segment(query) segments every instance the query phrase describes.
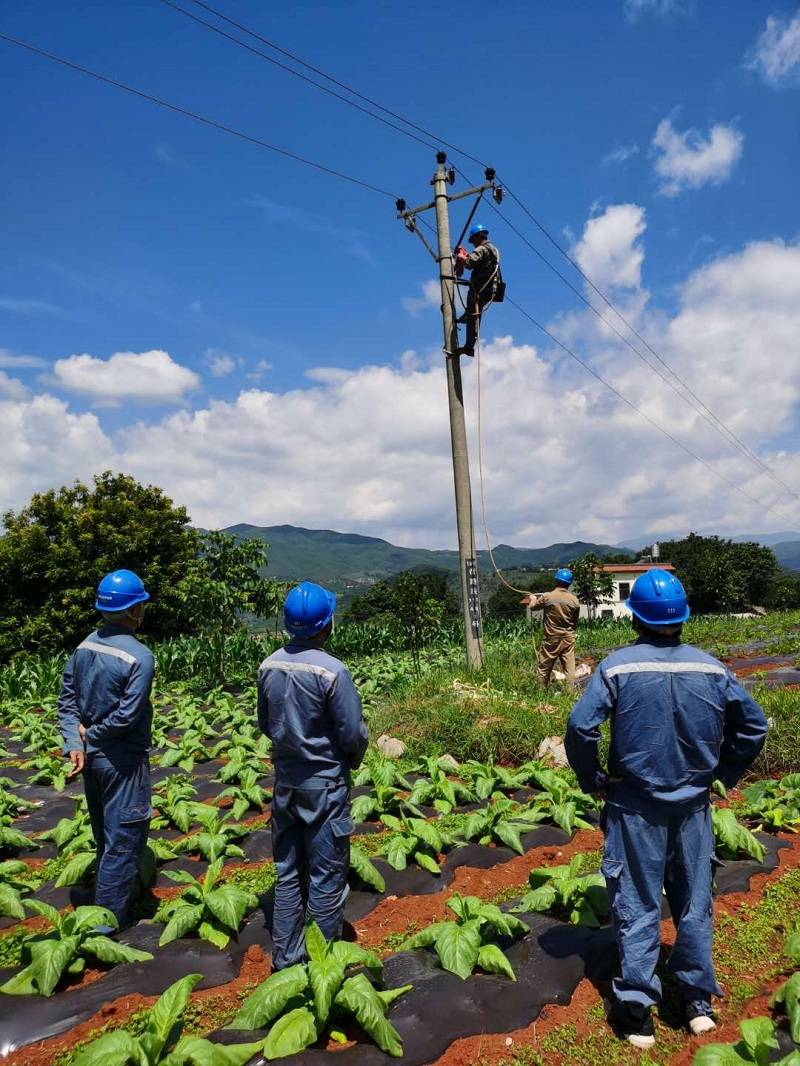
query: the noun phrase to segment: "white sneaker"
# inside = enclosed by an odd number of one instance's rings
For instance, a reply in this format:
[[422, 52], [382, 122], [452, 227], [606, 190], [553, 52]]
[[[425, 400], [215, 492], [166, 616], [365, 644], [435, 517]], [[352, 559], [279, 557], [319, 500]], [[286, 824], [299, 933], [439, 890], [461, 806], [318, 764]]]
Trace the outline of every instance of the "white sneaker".
[[707, 1015], [699, 1015], [689, 1019], [689, 1028], [693, 1036], [699, 1036], [715, 1030], [716, 1024], [713, 1018]]

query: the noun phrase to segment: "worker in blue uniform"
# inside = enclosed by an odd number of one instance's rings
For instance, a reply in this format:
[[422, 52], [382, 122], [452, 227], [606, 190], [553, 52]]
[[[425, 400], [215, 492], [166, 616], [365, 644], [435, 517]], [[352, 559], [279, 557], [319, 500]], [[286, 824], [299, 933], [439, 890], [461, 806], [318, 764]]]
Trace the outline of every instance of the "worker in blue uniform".
[[[614, 981], [608, 1021], [636, 1048], [651, 1047], [655, 1040], [650, 1008], [659, 1002], [662, 987], [655, 971], [659, 957], [662, 890], [666, 895], [677, 933], [667, 968], [680, 984], [688, 1027], [695, 1036], [715, 1028], [710, 997], [721, 994], [712, 963], [712, 865], [714, 846], [709, 789], [716, 778], [732, 788], [749, 767], [764, 744], [768, 726], [763, 712], [722, 663], [702, 651], [681, 642], [681, 628], [690, 613], [684, 588], [673, 574], [655, 567], [637, 578], [627, 602], [638, 638], [634, 644], [614, 652], [602, 661], [569, 718], [565, 743], [568, 757], [583, 790], [606, 798], [601, 826], [606, 836], [602, 869], [608, 889], [622, 973]], [[597, 757], [601, 723], [610, 717], [611, 741], [607, 771], [603, 770]]]
[[284, 605], [285, 626], [292, 639], [262, 663], [258, 675], [258, 720], [262, 731], [271, 739], [275, 778], [272, 806], [272, 843], [277, 875], [273, 921], [273, 970], [280, 970], [305, 959], [304, 927], [307, 920], [314, 920], [328, 941], [341, 936], [349, 867], [350, 837], [355, 828], [350, 813], [350, 772], [359, 766], [369, 742], [360, 699], [347, 667], [323, 648], [332, 631], [336, 600], [335, 594], [308, 581], [290, 590]]
[[151, 813], [149, 751], [151, 744], [152, 709], [150, 695], [154, 671], [154, 656], [135, 636], [143, 621], [149, 595], [137, 574], [123, 569], [107, 574], [98, 585], [95, 607], [103, 617], [103, 624], [76, 648], [65, 668], [57, 707], [63, 741], [63, 752], [71, 760], [70, 778], [82, 773], [90, 819], [97, 852], [95, 903], [112, 911], [120, 926], [125, 924], [136, 885], [140, 861], [146, 845]]

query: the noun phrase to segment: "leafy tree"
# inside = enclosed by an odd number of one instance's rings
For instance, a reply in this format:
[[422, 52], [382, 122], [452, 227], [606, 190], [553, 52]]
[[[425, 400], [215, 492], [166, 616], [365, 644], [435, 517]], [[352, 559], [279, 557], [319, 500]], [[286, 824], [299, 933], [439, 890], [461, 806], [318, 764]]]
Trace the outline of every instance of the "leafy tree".
[[281, 587], [261, 576], [261, 571], [267, 564], [267, 544], [257, 539], [238, 540], [234, 535], [211, 530], [200, 535], [201, 553], [178, 588], [178, 592], [185, 609], [192, 614], [199, 629], [212, 637], [216, 649], [219, 678], [225, 678], [225, 647], [227, 638], [236, 631], [244, 628], [244, 617], [249, 615], [264, 619], [273, 615], [281, 602]]
[[[486, 606], [486, 616], [498, 618], [520, 618], [524, 609], [520, 605], [520, 593], [510, 590], [495, 577], [490, 584], [491, 589]], [[553, 572], [543, 572], [531, 575], [523, 580], [511, 578], [512, 583], [518, 584], [519, 588], [529, 592], [539, 593], [547, 591], [553, 588]]]
[[36, 494], [22, 510], [3, 514], [4, 535], [0, 540], [0, 661], [19, 651], [45, 653], [71, 648], [96, 624], [97, 616], [93, 608], [95, 588], [103, 574], [119, 568], [130, 568], [141, 576], [153, 599], [147, 618], [147, 634], [155, 639], [192, 630], [192, 621], [177, 596], [177, 587], [197, 552], [197, 535], [187, 527], [188, 515], [184, 507], [178, 507], [156, 486], [142, 486], [133, 477], [108, 471], [96, 476], [91, 487], [78, 482], [71, 486]]
[[603, 570], [603, 562], [595, 553], [588, 553], [583, 557], [570, 562], [569, 567], [573, 573], [573, 582], [571, 589], [581, 602], [588, 607], [591, 617], [599, 605], [613, 595], [614, 587], [613, 575]]
[[683, 539], [661, 544], [662, 557], [671, 562], [686, 589], [690, 604], [695, 613], [721, 612], [743, 610], [753, 604], [764, 604], [779, 573], [779, 567], [771, 549], [752, 542], [736, 543], [716, 536], [704, 537], [693, 533]]
[[800, 607], [800, 575], [795, 573], [783, 572], [774, 579], [765, 598], [764, 606], [776, 610], [786, 610]]

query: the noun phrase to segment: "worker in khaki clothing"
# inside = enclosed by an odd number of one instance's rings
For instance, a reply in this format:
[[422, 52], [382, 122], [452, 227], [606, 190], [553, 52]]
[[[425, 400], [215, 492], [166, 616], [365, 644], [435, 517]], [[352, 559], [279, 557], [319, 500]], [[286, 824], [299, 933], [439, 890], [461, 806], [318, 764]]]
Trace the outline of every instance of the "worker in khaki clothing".
[[575, 633], [579, 616], [580, 606], [579, 599], [568, 589], [573, 580], [573, 572], [566, 568], [559, 568], [555, 575], [555, 588], [548, 593], [528, 595], [521, 603], [534, 609], [543, 609], [543, 632], [538, 661], [538, 677], [543, 686], [548, 686], [554, 668], [560, 664], [569, 686], [573, 686], [575, 679]]

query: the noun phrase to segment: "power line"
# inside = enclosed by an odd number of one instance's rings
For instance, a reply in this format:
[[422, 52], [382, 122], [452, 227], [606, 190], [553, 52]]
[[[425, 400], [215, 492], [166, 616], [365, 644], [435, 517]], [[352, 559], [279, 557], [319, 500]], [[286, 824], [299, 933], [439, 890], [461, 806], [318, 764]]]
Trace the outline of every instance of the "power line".
[[640, 408], [532, 315], [507, 295], [505, 300], [568, 355], [615, 395], [619, 399], [694, 460], [700, 463], [716, 477], [763, 509], [772, 512], [788, 523], [793, 520], [774, 507], [764, 503], [725, 475], [721, 473], [709, 462], [695, 452], [653, 418]]
[[[187, 18], [294, 76], [367, 115], [434, 151], [438, 150], [438, 145], [417, 135], [348, 98], [263, 52], [175, 3], [171, 0], [160, 0], [163, 4], [181, 14]], [[217, 16], [238, 26], [239, 25], [218, 12], [214, 11]]]
[[4, 33], [0, 32], [0, 38], [13, 45], [135, 96], [210, 127], [229, 134], [249, 143], [268, 150], [289, 159], [395, 200], [397, 195], [368, 182], [300, 155], [213, 119], [170, 102], [162, 98], [131, 86], [60, 56]]
[[[305, 60], [296, 54], [282, 47], [251, 28], [231, 18], [202, 0], [190, 1], [216, 17], [271, 48], [275, 51], [361, 100], [365, 102], [442, 146], [451, 150], [484, 168], [488, 165], [465, 150], [460, 148], [410, 120], [401, 114], [386, 107], [374, 99], [362, 93]], [[287, 71], [303, 78], [301, 73], [284, 66]], [[339, 97], [344, 102], [354, 107], [358, 106], [352, 101]], [[380, 116], [366, 111], [381, 122]], [[325, 91], [330, 91], [312, 81]]]
[[[631, 341], [603, 316], [601, 312], [496, 208], [498, 214], [561, 281], [652, 370], [684, 401], [688, 403], [709, 425], [751, 462], [755, 464], [789, 495], [800, 503], [800, 494], [787, 485], [712, 409], [653, 347], [603, 291], [585, 272], [578, 263], [514, 192], [504, 183], [509, 196], [590, 287], [683, 389], [683, 394], [671, 379], [654, 366]], [[424, 140], [327, 87], [185, 10], [170, 0], [161, 0], [168, 6], [280, 68], [427, 147], [434, 147], [433, 140], [485, 168], [485, 163], [464, 149], [449, 142], [335, 77], [240, 22], [230, 17], [202, 0], [189, 0], [194, 4], [293, 61], [428, 138]]]

